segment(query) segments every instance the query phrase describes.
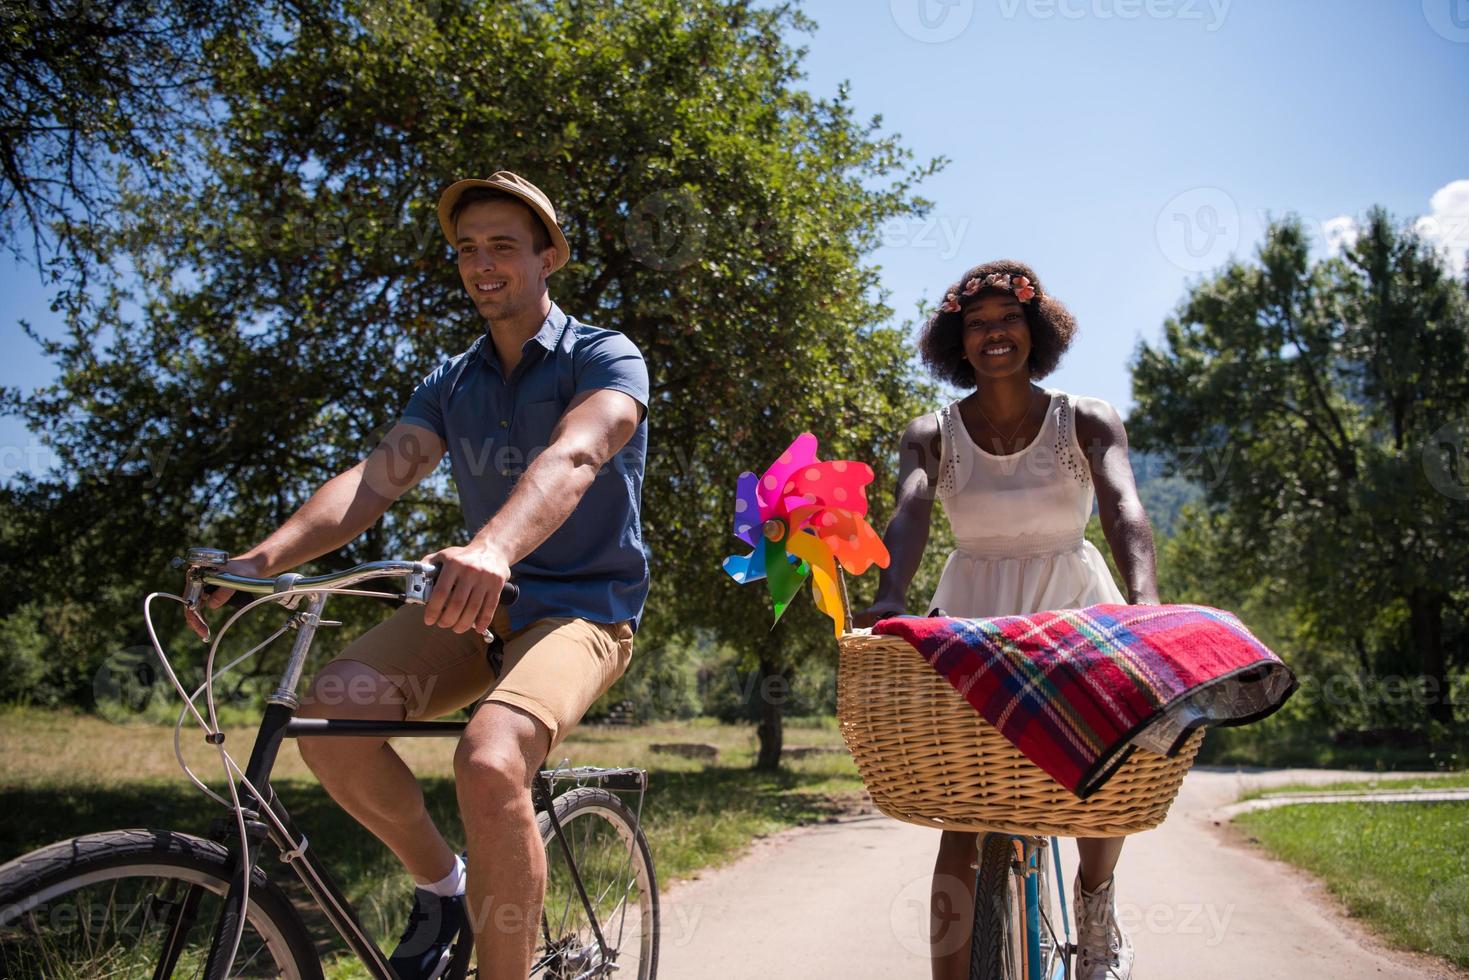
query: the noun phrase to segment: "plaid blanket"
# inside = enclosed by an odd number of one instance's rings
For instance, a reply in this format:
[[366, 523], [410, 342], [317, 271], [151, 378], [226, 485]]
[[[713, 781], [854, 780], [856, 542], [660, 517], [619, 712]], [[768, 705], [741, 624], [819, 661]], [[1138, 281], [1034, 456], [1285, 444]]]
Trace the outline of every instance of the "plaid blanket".
[[1082, 800], [1096, 791], [1139, 745], [1168, 756], [1176, 753], [1194, 728], [1210, 725], [1240, 725], [1263, 718], [1277, 710], [1297, 687], [1293, 672], [1230, 612], [1205, 606], [1100, 604], [1083, 608], [979, 619], [899, 617], [877, 622], [873, 632], [904, 637], [979, 713], [1036, 764]]

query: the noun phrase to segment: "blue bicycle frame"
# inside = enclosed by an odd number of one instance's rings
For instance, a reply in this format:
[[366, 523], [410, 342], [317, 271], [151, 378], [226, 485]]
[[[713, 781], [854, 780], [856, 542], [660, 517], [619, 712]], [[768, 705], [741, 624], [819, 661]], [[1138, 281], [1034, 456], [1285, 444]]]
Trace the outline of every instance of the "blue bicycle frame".
[[1043, 972], [1045, 959], [1042, 954], [1042, 925], [1040, 883], [1041, 862], [1045, 859], [1040, 849], [1028, 849], [1029, 855], [1024, 882], [1026, 969], [1027, 980], [1065, 980], [1069, 975], [1071, 935], [1061, 862], [1059, 840], [1054, 836], [1049, 838], [1049, 850], [1059, 903], [1060, 919], [1063, 931], [1061, 955], [1054, 960], [1049, 976]]

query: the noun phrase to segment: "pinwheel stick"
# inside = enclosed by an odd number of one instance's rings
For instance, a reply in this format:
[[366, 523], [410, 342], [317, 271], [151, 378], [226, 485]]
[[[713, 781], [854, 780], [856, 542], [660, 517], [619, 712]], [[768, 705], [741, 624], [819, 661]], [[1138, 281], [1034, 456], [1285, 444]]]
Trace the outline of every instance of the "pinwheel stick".
[[836, 577], [837, 589], [841, 606], [843, 622], [849, 632], [853, 629], [853, 623], [851, 605], [844, 572], [838, 567]]

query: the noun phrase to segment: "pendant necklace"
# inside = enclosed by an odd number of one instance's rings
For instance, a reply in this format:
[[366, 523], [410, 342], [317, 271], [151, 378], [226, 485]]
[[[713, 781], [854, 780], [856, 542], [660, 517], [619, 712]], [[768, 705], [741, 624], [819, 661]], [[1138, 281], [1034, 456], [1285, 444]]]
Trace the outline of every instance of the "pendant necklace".
[[[1001, 445], [1002, 449], [1008, 448], [1015, 436], [1028, 418], [1031, 408], [1030, 400], [1028, 398], [1027, 407], [1019, 422], [1008, 436], [1004, 436]], [[976, 397], [975, 406], [983, 418], [995, 434], [1002, 435], [1001, 431], [987, 415]], [[1007, 455], [1011, 453], [1002, 453], [996, 455]]]

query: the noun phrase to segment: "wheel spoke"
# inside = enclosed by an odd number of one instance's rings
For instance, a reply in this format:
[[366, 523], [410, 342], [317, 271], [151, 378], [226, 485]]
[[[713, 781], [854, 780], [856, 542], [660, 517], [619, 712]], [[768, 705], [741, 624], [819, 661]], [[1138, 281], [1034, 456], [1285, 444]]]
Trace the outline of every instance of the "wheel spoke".
[[547, 817], [542, 822], [548, 850], [548, 887], [543, 930], [543, 946], [535, 958], [538, 976], [547, 980], [581, 976], [645, 978], [651, 974], [657, 936], [629, 930], [628, 906], [636, 899], [641, 902], [639, 913], [644, 932], [656, 929], [656, 912], [652, 897], [642, 898], [654, 888], [651, 867], [646, 861], [633, 816], [619, 800], [607, 791], [583, 787], [567, 793], [556, 802], [558, 821], [587, 900], [577, 890], [570, 866]]
[[[210, 930], [190, 927], [217, 919], [226, 885], [226, 855], [217, 845], [181, 835], [141, 835], [131, 832], [116, 832], [64, 842], [37, 852], [0, 881], [0, 909], [29, 906], [24, 916], [0, 923], [0, 976], [76, 980], [139, 980], [198, 977], [206, 956]], [[262, 885], [250, 904], [244, 938], [230, 977], [319, 977], [314, 949], [291, 908], [280, 894]], [[198, 920], [188, 919], [189, 905], [198, 903], [196, 896], [205, 898]]]

